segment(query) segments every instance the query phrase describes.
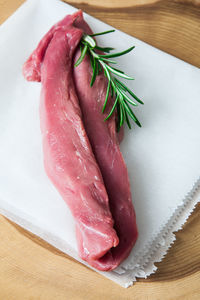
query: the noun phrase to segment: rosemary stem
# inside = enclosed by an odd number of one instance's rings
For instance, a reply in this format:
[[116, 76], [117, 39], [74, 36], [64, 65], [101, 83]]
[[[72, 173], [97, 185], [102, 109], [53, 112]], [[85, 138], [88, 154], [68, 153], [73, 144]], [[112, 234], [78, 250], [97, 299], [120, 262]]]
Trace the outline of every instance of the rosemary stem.
[[[131, 108], [129, 105], [136, 106], [135, 100], [139, 103], [144, 104], [125, 84], [118, 80], [115, 76], [117, 76], [129, 80], [133, 80], [133, 78], [127, 75], [122, 71], [116, 68], [110, 66], [109, 63], [115, 64], [117, 62], [109, 59], [115, 57], [117, 57], [126, 54], [130, 52], [134, 49], [134, 45], [126, 50], [116, 53], [110, 54], [109, 52], [115, 48], [108, 47], [101, 47], [97, 46], [96, 42], [92, 37], [105, 34], [115, 31], [113, 30], [108, 31], [102, 32], [90, 35], [84, 34], [82, 38], [80, 43], [81, 49], [81, 54], [75, 65], [76, 68], [82, 61], [87, 53], [90, 57], [91, 65], [92, 66], [93, 74], [91, 79], [90, 86], [93, 86], [95, 80], [99, 73], [103, 70], [108, 83], [104, 104], [102, 109], [102, 113], [104, 113], [109, 99], [109, 94], [111, 97], [115, 96], [115, 100], [113, 105], [108, 115], [104, 120], [108, 120], [112, 115], [115, 110], [117, 110], [118, 119], [118, 123], [117, 128], [119, 129], [126, 122], [130, 130], [131, 128], [129, 117], [139, 126], [141, 127], [141, 125]], [[103, 51], [103, 48], [109, 54], [99, 54], [95, 50], [99, 50]]]

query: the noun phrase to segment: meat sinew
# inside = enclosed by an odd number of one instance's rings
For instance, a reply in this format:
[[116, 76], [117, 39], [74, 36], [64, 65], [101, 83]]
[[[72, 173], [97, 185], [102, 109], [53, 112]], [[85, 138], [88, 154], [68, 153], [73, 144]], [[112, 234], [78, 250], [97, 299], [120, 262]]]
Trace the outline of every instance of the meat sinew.
[[46, 173], [70, 208], [75, 220], [78, 248], [80, 257], [99, 270], [111, 270], [118, 266], [122, 260], [128, 256], [137, 238], [137, 230], [134, 210], [132, 204], [127, 170], [120, 151], [116, 132], [114, 115], [108, 122], [103, 122], [105, 116], [100, 113], [105, 96], [107, 82], [102, 73], [98, 76], [93, 87], [88, 86], [92, 75], [88, 57], [74, 70], [74, 57], [79, 55], [78, 45], [83, 33], [90, 30], [88, 26], [84, 21], [80, 11], [72, 15], [69, 15], [51, 28], [41, 41], [36, 49], [24, 65], [23, 72], [26, 79], [31, 81], [41, 81], [42, 87], [40, 105], [40, 118], [43, 140], [44, 162]]

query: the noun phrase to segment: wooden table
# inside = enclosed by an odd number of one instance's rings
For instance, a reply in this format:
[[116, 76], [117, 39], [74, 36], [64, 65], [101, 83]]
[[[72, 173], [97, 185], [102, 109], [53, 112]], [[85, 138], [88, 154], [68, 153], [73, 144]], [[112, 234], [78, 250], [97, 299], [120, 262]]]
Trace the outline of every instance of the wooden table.
[[[27, 299], [56, 300], [84, 300], [118, 300], [122, 299], [147, 300], [200, 300], [200, 206], [199, 204], [181, 231], [176, 233], [176, 240], [166, 256], [161, 263], [157, 263], [158, 271], [146, 280], [141, 279], [129, 289], [124, 289], [93, 271], [75, 261], [40, 239], [0, 216], [0, 300], [23, 300]], [[68, 2], [94, 16], [119, 29], [190, 63], [200, 67], [200, 0], [181, 1], [131, 0], [101, 0], [72, 0]], [[4, 21], [24, 0], [0, 0], [0, 24]]]

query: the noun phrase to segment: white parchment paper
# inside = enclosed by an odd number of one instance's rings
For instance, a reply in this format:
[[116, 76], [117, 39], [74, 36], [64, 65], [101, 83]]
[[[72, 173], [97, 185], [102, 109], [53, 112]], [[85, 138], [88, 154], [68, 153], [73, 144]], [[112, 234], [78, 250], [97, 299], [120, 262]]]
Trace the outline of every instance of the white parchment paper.
[[[109, 35], [97, 38], [100, 45], [114, 46], [119, 51], [132, 45], [136, 46], [135, 51], [118, 59], [119, 65], [129, 74], [134, 76], [136, 81], [128, 83], [138, 96], [143, 99], [145, 105], [137, 108], [136, 113], [143, 126], [142, 129], [125, 130], [125, 141], [120, 145], [128, 167], [139, 232], [139, 238], [129, 257], [115, 271], [100, 273], [127, 288], [137, 277], [146, 277], [157, 269], [153, 263], [160, 261], [174, 239], [173, 231], [179, 230], [194, 208], [195, 204], [199, 201], [200, 183], [200, 70], [184, 62], [119, 31]], [[67, 14], [73, 13], [76, 9], [58, 0], [27, 0], [0, 28], [0, 171], [0, 212], [23, 227], [31, 231], [59, 249], [85, 264], [77, 255], [77, 251], [73, 219], [68, 208], [44, 172], [39, 123], [39, 113], [40, 83], [28, 83], [23, 79], [21, 71], [24, 62], [49, 28]], [[112, 28], [111, 27], [88, 15], [84, 17], [95, 33]]]

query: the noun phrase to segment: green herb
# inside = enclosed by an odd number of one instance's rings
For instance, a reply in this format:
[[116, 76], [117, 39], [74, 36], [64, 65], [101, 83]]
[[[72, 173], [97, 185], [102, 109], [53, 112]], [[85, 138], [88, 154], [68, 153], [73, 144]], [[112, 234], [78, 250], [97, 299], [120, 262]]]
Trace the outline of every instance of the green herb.
[[[115, 31], [113, 29], [108, 31], [102, 32], [90, 35], [84, 34], [81, 40], [80, 44], [81, 54], [78, 60], [76, 61], [75, 66], [76, 67], [82, 62], [86, 54], [90, 55], [91, 67], [92, 65], [93, 74], [91, 79], [90, 86], [94, 84], [96, 77], [103, 69], [105, 77], [108, 79], [108, 83], [106, 95], [104, 104], [102, 109], [102, 113], [104, 112], [106, 107], [109, 96], [109, 93], [113, 97], [115, 97], [115, 101], [111, 110], [107, 117], [106, 116], [105, 121], [109, 119], [115, 110], [117, 111], [118, 119], [118, 131], [125, 121], [131, 130], [130, 118], [141, 128], [141, 124], [133, 112], [131, 106], [135, 106], [139, 105], [135, 101], [143, 105], [143, 103], [126, 85], [114, 76], [115, 75], [124, 79], [132, 80], [135, 79], [127, 75], [122, 71], [116, 68], [110, 66], [109, 64], [116, 64], [117, 62], [111, 59], [113, 58], [121, 56], [128, 53], [134, 49], [134, 46], [131, 47], [121, 52], [115, 53], [111, 53], [109, 52], [115, 48], [107, 47], [103, 47], [97, 46], [96, 42], [93, 37], [110, 33]], [[97, 50], [107, 53], [105, 54], [100, 54], [95, 51]]]

